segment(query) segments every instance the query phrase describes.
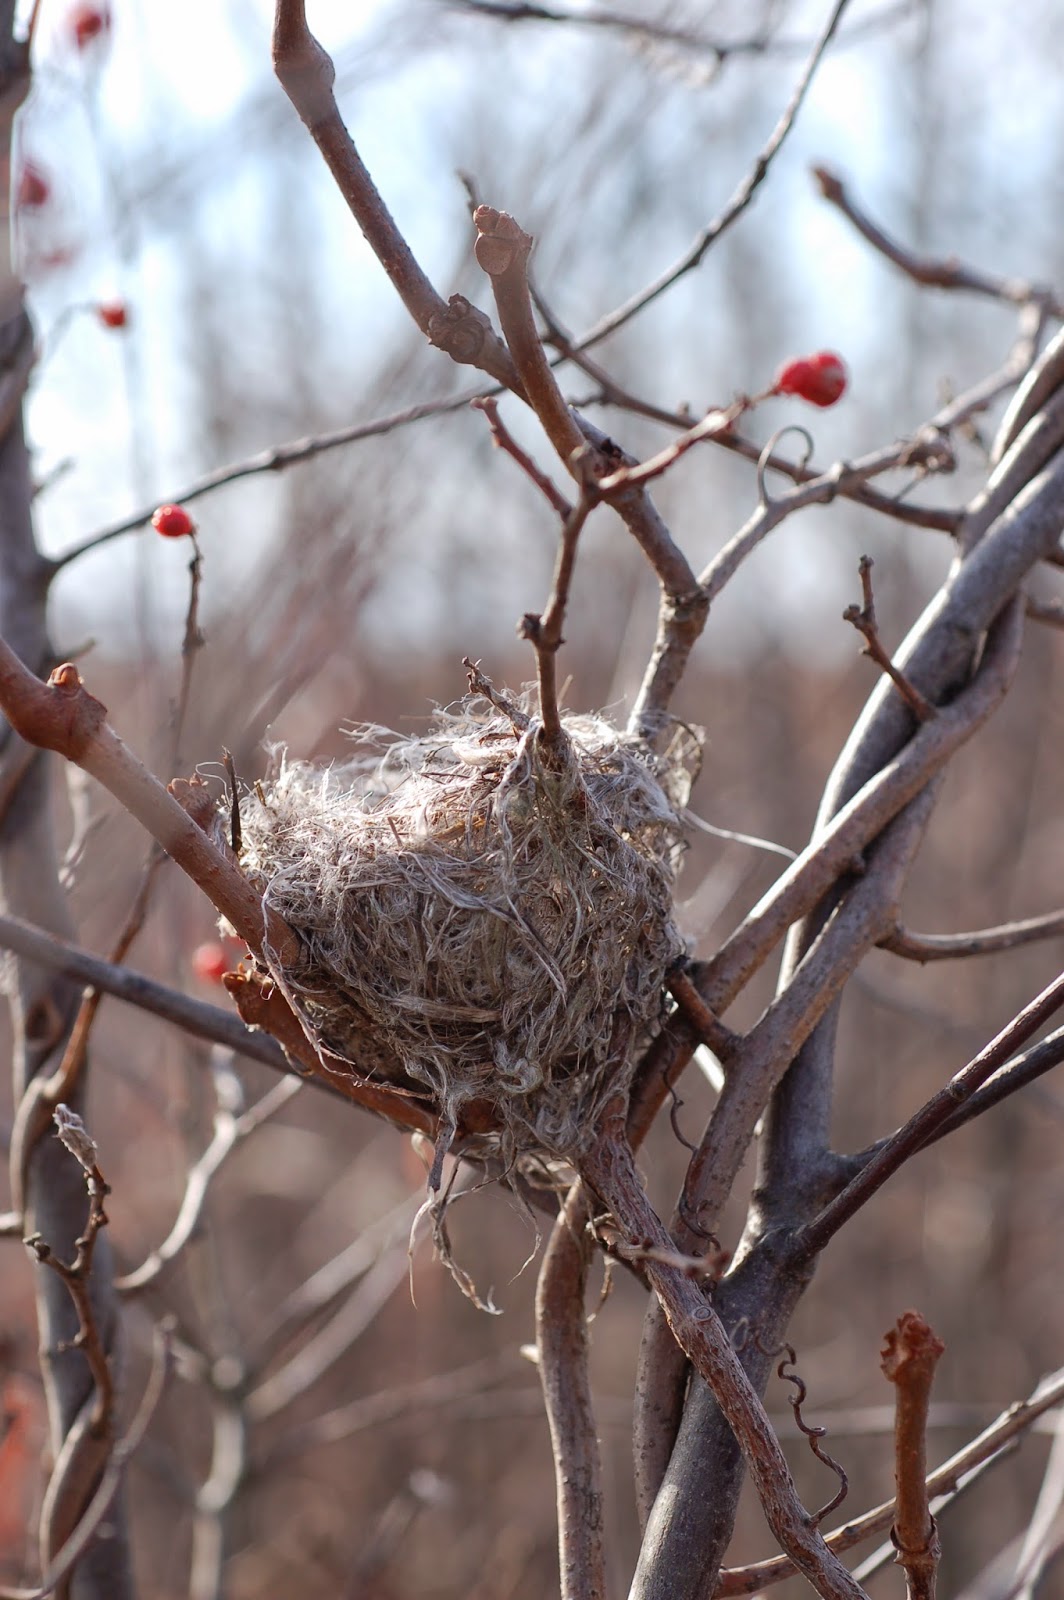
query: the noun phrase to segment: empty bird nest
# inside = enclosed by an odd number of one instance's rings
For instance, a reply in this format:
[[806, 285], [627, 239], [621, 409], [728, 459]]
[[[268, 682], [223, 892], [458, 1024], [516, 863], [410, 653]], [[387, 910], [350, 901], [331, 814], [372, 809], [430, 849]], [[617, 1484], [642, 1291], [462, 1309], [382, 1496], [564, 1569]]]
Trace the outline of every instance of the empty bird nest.
[[468, 1101], [488, 1102], [502, 1158], [574, 1158], [593, 1135], [600, 1110], [616, 1091], [626, 1090], [637, 1051], [660, 1025], [664, 974], [684, 950], [673, 919], [673, 884], [681, 843], [680, 823], [699, 752], [698, 740], [681, 729], [663, 756], [625, 737], [598, 715], [566, 715], [561, 740], [545, 742], [527, 695], [515, 702], [492, 690], [490, 700], [477, 693], [439, 717], [424, 736], [404, 737], [373, 728], [357, 729], [355, 754], [324, 769], [275, 755], [273, 772], [242, 805], [242, 866], [268, 903], [300, 937], [298, 961], [274, 971], [312, 1039], [359, 1070], [368, 1055], [395, 1058], [405, 1086], [429, 1097], [441, 1118], [437, 1157], [453, 1136]]

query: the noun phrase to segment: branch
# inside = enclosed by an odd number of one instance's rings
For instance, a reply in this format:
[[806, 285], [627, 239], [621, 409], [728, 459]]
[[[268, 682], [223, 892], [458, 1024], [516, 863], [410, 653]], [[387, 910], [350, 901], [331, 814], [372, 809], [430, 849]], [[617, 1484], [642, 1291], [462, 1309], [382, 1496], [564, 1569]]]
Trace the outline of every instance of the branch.
[[215, 1112], [213, 1137], [207, 1148], [187, 1172], [184, 1193], [177, 1217], [167, 1237], [139, 1267], [116, 1280], [116, 1292], [132, 1296], [156, 1285], [193, 1236], [200, 1220], [212, 1180], [231, 1152], [260, 1126], [289, 1102], [302, 1086], [303, 1080], [289, 1075], [238, 1117], [229, 1106], [219, 1102]]
[[918, 722], [929, 722], [936, 714], [936, 708], [915, 687], [895, 665], [880, 640], [876, 618], [871, 577], [873, 563], [870, 557], [862, 556], [859, 563], [859, 572], [863, 593], [862, 607], [851, 605], [843, 612], [843, 620], [851, 623], [866, 641], [863, 653], [869, 656], [889, 677]]
[[[416, 405], [368, 422], [353, 424], [333, 431], [306, 437], [268, 449], [200, 476], [170, 497], [173, 502], [186, 505], [235, 481], [262, 473], [277, 472], [343, 445], [386, 434], [407, 424], [461, 410], [477, 397], [469, 391], [454, 398]], [[158, 504], [153, 503], [101, 529], [50, 562], [50, 572], [54, 575], [86, 553], [148, 524]]]
[[564, 739], [558, 700], [556, 658], [563, 640], [561, 632], [574, 569], [577, 541], [586, 521], [598, 500], [593, 488], [584, 488], [576, 505], [564, 519], [556, 560], [551, 591], [543, 616], [526, 613], [518, 626], [518, 635], [532, 643], [537, 663], [538, 695], [543, 738], [550, 747], [560, 749]]
[[536, 1297], [536, 1332], [539, 1369], [551, 1438], [556, 1483], [561, 1600], [603, 1600], [606, 1590], [601, 1469], [588, 1366], [588, 1337], [584, 1304], [591, 1247], [589, 1231], [590, 1211], [586, 1190], [578, 1183], [572, 1187], [554, 1225], [540, 1271]]
[[807, 91], [823, 56], [835, 33], [847, 4], [847, 0], [837, 0], [827, 22], [815, 43], [786, 107], [770, 136], [722, 212], [699, 234], [684, 256], [648, 286], [601, 320], [577, 341], [581, 349], [589, 348], [620, 328], [688, 273], [699, 265], [709, 250], [749, 206], [792, 128]]
[[128, 968], [110, 963], [16, 918], [0, 915], [0, 949], [9, 949], [30, 960], [122, 1000], [178, 1026], [194, 1036], [225, 1047], [284, 1074], [291, 1072], [291, 1064], [278, 1044], [266, 1034], [248, 1028], [231, 1012], [195, 999]]
[[833, 1236], [908, 1159], [932, 1139], [935, 1134], [1048, 1018], [1064, 1004], [1064, 975], [1053, 982], [1002, 1029], [988, 1045], [929, 1100], [882, 1147], [844, 1190], [809, 1224], [797, 1231], [792, 1242], [796, 1260], [807, 1260], [819, 1253]]
[[509, 354], [492, 329], [488, 318], [458, 294], [445, 303], [418, 264], [367, 171], [342, 120], [333, 93], [335, 71], [330, 57], [310, 32], [306, 22], [304, 0], [277, 0], [273, 36], [273, 61], [277, 78], [322, 154], [347, 205], [410, 314], [429, 341], [459, 363], [474, 365], [520, 396], [522, 387]]
[[918, 1312], [905, 1312], [887, 1334], [881, 1364], [883, 1373], [896, 1387], [895, 1451], [896, 1513], [892, 1531], [898, 1562], [905, 1568], [908, 1600], [935, 1600], [937, 1570], [941, 1554], [936, 1523], [928, 1504], [926, 1453], [927, 1417], [935, 1368], [945, 1346]]
[[524, 394], [563, 463], [577, 477], [574, 458], [586, 448], [584, 437], [560, 392], [535, 327], [527, 278], [527, 263], [533, 240], [510, 215], [488, 205], [477, 206], [473, 219], [477, 232], [475, 251], [478, 264], [491, 281], [501, 325]]
[[64, 1262], [38, 1233], [28, 1236], [24, 1242], [39, 1263], [57, 1274], [66, 1286], [78, 1316], [78, 1331], [69, 1345], [83, 1351], [93, 1377], [95, 1396], [89, 1424], [90, 1431], [97, 1437], [109, 1437], [113, 1423], [114, 1385], [106, 1347], [98, 1325], [90, 1291], [90, 1283], [97, 1236], [109, 1221], [103, 1204], [110, 1191], [98, 1166], [96, 1146], [79, 1117], [63, 1105], [57, 1105], [54, 1115], [57, 1136], [78, 1162], [85, 1174], [89, 1200], [89, 1209], [83, 1231], [75, 1241], [75, 1255], [71, 1262]]
[[1055, 317], [1064, 317], [1064, 303], [1057, 300], [1049, 289], [1028, 283], [1024, 280], [999, 278], [964, 266], [954, 258], [940, 259], [917, 256], [893, 240], [859, 208], [838, 176], [823, 166], [814, 166], [812, 173], [824, 199], [839, 209], [869, 244], [919, 285], [970, 292], [1020, 306], [1036, 303], [1042, 305]]
[[1064, 912], [1056, 912], [977, 931], [950, 935], [915, 934], [900, 924], [880, 943], [880, 947], [902, 958], [920, 963], [997, 953], [1046, 939], [1064, 936]]

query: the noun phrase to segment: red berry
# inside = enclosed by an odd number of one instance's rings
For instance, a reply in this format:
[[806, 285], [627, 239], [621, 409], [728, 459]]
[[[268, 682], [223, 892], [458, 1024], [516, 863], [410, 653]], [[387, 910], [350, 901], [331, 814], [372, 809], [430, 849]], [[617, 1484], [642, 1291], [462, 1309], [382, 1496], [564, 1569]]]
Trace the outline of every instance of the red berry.
[[27, 160], [22, 165], [16, 193], [16, 209], [37, 209], [43, 207], [51, 197], [51, 186], [44, 172], [32, 160]]
[[109, 32], [111, 25], [111, 16], [108, 8], [94, 6], [90, 4], [81, 4], [74, 7], [67, 19], [67, 28], [70, 36], [79, 51], [83, 51], [91, 41]]
[[203, 981], [217, 983], [221, 981], [224, 974], [233, 969], [229, 953], [220, 941], [209, 941], [198, 945], [191, 955], [191, 966], [195, 975]]
[[161, 535], [168, 538], [177, 538], [192, 535], [195, 530], [195, 524], [183, 506], [169, 504], [161, 506], [152, 514], [151, 526]]
[[127, 326], [129, 319], [129, 313], [126, 305], [123, 301], [117, 300], [109, 302], [102, 302], [95, 307], [98, 320], [108, 329], [122, 329]]
[[772, 392], [783, 395], [793, 395], [821, 407], [831, 406], [841, 397], [847, 386], [848, 378], [845, 364], [837, 354], [823, 350], [811, 356], [794, 360], [787, 364], [778, 372]]

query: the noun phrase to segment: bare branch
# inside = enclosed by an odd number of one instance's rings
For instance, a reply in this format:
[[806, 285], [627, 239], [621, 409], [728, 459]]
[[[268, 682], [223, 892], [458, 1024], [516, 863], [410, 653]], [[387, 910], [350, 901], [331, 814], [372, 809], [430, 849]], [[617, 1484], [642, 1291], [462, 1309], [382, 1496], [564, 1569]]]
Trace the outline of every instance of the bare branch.
[[205, 1151], [189, 1169], [185, 1181], [185, 1189], [177, 1217], [167, 1237], [146, 1259], [141, 1266], [116, 1280], [116, 1292], [133, 1296], [157, 1284], [191, 1239], [200, 1220], [212, 1180], [232, 1151], [266, 1121], [284, 1107], [302, 1087], [302, 1080], [289, 1076], [277, 1084], [239, 1117], [220, 1101], [215, 1113], [213, 1138]]
[[1021, 306], [1035, 302], [1042, 303], [1055, 317], [1064, 317], [1064, 303], [1057, 300], [1049, 289], [1028, 283], [1024, 280], [998, 278], [964, 266], [953, 258], [943, 260], [919, 257], [894, 241], [859, 208], [840, 179], [826, 167], [818, 166], [811, 170], [824, 199], [838, 208], [872, 247], [898, 267], [915, 282], [924, 286], [969, 292]]
[[535, 327], [527, 278], [527, 261], [533, 242], [511, 215], [481, 204], [473, 214], [477, 235], [475, 250], [477, 262], [491, 281], [501, 326], [525, 395], [561, 460], [575, 476], [574, 457], [587, 445], [558, 388]]
[[598, 322], [576, 342], [581, 349], [589, 348], [620, 328], [702, 262], [708, 251], [749, 206], [792, 128], [809, 86], [842, 18], [849, 0], [836, 0], [825, 26], [816, 41], [785, 109], [768, 139], [722, 212], [700, 233], [684, 255], [648, 286]]
[[895, 665], [880, 641], [876, 619], [871, 578], [872, 560], [866, 556], [862, 556], [859, 563], [859, 572], [863, 593], [862, 607], [851, 605], [843, 612], [843, 619], [853, 625], [866, 641], [863, 653], [869, 656], [890, 678], [908, 707], [919, 722], [929, 722], [936, 714], [936, 709], [915, 687]]
[[499, 415], [497, 400], [490, 396], [481, 396], [471, 401], [471, 405], [486, 415], [494, 444], [509, 455], [545, 497], [558, 515], [564, 519], [570, 515], [572, 507], [546, 474], [542, 473], [533, 460], [516, 442]]
[[456, 362], [473, 365], [519, 395], [523, 390], [510, 356], [493, 331], [488, 318], [458, 294], [445, 303], [425, 275], [390, 214], [343, 123], [333, 95], [334, 67], [327, 53], [309, 31], [306, 21], [304, 0], [277, 0], [273, 36], [274, 70], [289, 99], [317, 145], [356, 221], [415, 322], [428, 339]]
[[606, 1590], [601, 1471], [588, 1368], [588, 1336], [584, 1305], [591, 1246], [589, 1231], [590, 1213], [586, 1191], [577, 1183], [570, 1191], [554, 1225], [537, 1283], [536, 1312], [538, 1362], [554, 1457], [558, 1521], [561, 1600], [603, 1600]]
[[793, 1241], [797, 1259], [806, 1259], [818, 1253], [850, 1217], [914, 1154], [926, 1144], [935, 1133], [1037, 1029], [1064, 1004], [1064, 976], [1049, 985], [998, 1033], [992, 1041], [909, 1119], [868, 1162], [866, 1166], [812, 1222], [797, 1232]]
[[701, 995], [715, 1012], [723, 1011], [766, 958], [788, 927], [809, 911], [842, 875], [861, 869], [861, 855], [891, 817], [896, 816], [999, 707], [1019, 664], [1022, 635], [1022, 609], [1015, 605], [1005, 611], [992, 630], [980, 667], [971, 684], [929, 722], [918, 728], [899, 754], [883, 766], [813, 838], [804, 852], [786, 870], [706, 966], [698, 982]]
[[[468, 392], [450, 399], [415, 405], [377, 419], [306, 437], [259, 452], [240, 461], [223, 466], [195, 479], [170, 497], [175, 503], [186, 505], [233, 482], [263, 473], [277, 472], [348, 444], [387, 434], [411, 423], [462, 410], [480, 393]], [[137, 531], [148, 524], [157, 506], [154, 502], [98, 531], [51, 561], [51, 572], [58, 572], [84, 554], [128, 533]]]
[[542, 617], [528, 612], [518, 626], [519, 635], [532, 643], [536, 655], [539, 703], [543, 737], [549, 746], [560, 748], [564, 738], [558, 701], [556, 658], [563, 640], [561, 632], [575, 564], [576, 548], [581, 531], [597, 501], [594, 489], [584, 488], [576, 505], [565, 518], [559, 544], [550, 596]]
[[287, 1075], [292, 1068], [281, 1047], [266, 1034], [251, 1030], [230, 1012], [195, 999], [132, 970], [101, 959], [16, 918], [0, 915], [0, 948], [13, 950], [22, 956], [173, 1023], [197, 1037], [224, 1046]]
[[1064, 936], [1064, 912], [1056, 912], [973, 932], [944, 935], [916, 934], [899, 924], [879, 946], [905, 959], [921, 963], [998, 953], [1046, 939]]

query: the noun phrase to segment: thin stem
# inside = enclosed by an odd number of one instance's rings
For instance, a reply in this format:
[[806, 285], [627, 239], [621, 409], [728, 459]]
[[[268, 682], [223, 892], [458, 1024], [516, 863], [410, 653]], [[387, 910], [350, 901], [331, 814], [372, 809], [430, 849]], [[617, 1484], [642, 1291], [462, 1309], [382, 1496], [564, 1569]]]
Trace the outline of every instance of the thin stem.
[[813, 1221], [796, 1233], [792, 1246], [795, 1260], [810, 1259], [820, 1252], [832, 1237], [911, 1156], [925, 1145], [937, 1131], [1036, 1030], [1064, 1004], [1064, 975], [1054, 980], [995, 1036], [993, 1040], [905, 1123], [869, 1161], [867, 1165]]
[[945, 1346], [918, 1312], [905, 1312], [886, 1336], [881, 1365], [885, 1377], [896, 1386], [895, 1445], [896, 1512], [892, 1532], [899, 1562], [905, 1568], [908, 1600], [935, 1600], [937, 1570], [941, 1553], [935, 1520], [929, 1509], [926, 1456], [927, 1419], [935, 1368]]
[[537, 1285], [536, 1316], [538, 1362], [554, 1457], [558, 1517], [561, 1600], [603, 1600], [606, 1589], [601, 1470], [588, 1367], [588, 1335], [584, 1304], [591, 1253], [590, 1212], [586, 1191], [578, 1182], [570, 1191], [556, 1222], [544, 1257]]

